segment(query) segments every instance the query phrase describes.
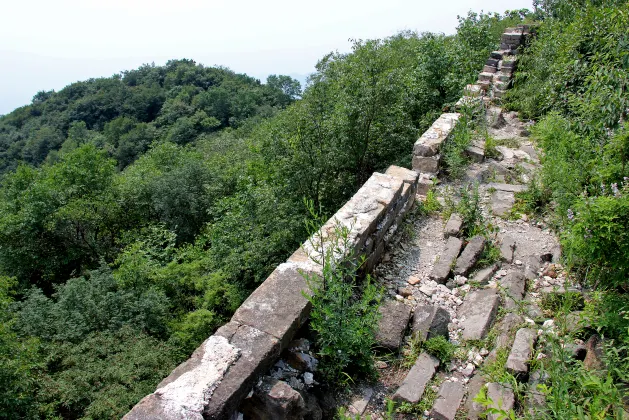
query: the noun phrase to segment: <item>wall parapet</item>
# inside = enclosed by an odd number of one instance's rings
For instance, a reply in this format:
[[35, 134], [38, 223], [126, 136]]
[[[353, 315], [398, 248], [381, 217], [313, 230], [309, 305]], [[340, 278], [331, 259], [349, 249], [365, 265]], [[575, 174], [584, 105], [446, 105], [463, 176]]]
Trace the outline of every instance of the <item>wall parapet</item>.
[[413, 205], [418, 186], [419, 174], [411, 170], [391, 165], [385, 173], [374, 173], [347, 203], [292, 255], [275, 269], [235, 312], [230, 322], [221, 327], [198, 348], [189, 359], [180, 365], [158, 385], [156, 391], [142, 399], [124, 418], [128, 420], [153, 419], [230, 419], [256, 382], [258, 377], [274, 364], [300, 327], [306, 323], [312, 306], [304, 295], [309, 289], [304, 275], [320, 275], [323, 267], [315, 261], [319, 238], [327, 238], [339, 224], [349, 229], [349, 247], [346, 254], [356, 258], [364, 255], [366, 259], [362, 268], [365, 273], [370, 272], [382, 258], [386, 246], [392, 239], [397, 228]]

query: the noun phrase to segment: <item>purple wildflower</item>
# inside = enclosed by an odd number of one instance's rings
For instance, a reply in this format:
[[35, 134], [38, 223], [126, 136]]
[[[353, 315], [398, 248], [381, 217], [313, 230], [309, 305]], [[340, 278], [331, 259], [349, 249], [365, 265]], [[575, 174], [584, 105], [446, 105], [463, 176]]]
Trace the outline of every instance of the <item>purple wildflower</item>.
[[572, 210], [570, 209], [568, 209], [567, 212], [567, 216], [568, 220], [573, 221], [574, 219], [574, 214]]
[[617, 184], [618, 183], [612, 183], [611, 185], [611, 189], [614, 195], [614, 196], [618, 197], [620, 194]]

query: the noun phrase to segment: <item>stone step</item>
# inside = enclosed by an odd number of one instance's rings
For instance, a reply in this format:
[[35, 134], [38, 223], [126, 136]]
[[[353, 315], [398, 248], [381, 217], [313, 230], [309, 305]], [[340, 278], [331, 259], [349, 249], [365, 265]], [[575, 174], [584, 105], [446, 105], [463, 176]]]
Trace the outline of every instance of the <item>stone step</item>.
[[487, 189], [492, 188], [496, 190], [511, 192], [522, 192], [527, 190], [527, 186], [525, 185], [506, 184], [504, 183], [491, 183], [487, 184]]
[[515, 376], [519, 378], [525, 377], [528, 373], [529, 368], [528, 364], [532, 356], [537, 338], [537, 334], [536, 330], [528, 328], [522, 328], [517, 331], [514, 342], [509, 355], [505, 366], [507, 370]]
[[439, 261], [435, 264], [429, 278], [435, 281], [443, 284], [449, 276], [454, 262], [458, 256], [462, 246], [462, 240], [453, 236], [450, 236], [447, 241], [444, 250], [439, 257]]
[[[508, 413], [508, 411], [513, 409], [515, 402], [515, 396], [513, 390], [506, 385], [499, 383], [487, 383], [487, 397], [491, 399], [494, 402], [488, 407], [503, 410]], [[497, 420], [505, 417], [501, 414], [493, 413], [487, 415], [487, 420]]]
[[387, 300], [380, 306], [379, 310], [382, 315], [378, 323], [376, 334], [376, 341], [380, 347], [392, 350], [397, 350], [402, 343], [402, 339], [409, 322], [411, 314], [411, 308], [403, 303], [393, 300]]
[[467, 420], [476, 420], [483, 416], [485, 409], [482, 405], [474, 401], [474, 399], [485, 385], [487, 381], [480, 373], [474, 375], [470, 380], [468, 384], [467, 397], [465, 402], [464, 407], [467, 413]]
[[506, 262], [510, 264], [513, 262], [517, 245], [516, 239], [509, 235], [505, 235], [502, 239], [500, 248], [501, 256], [502, 261]]
[[449, 381], [442, 384], [439, 390], [438, 397], [434, 404], [430, 414], [433, 419], [438, 420], [454, 420], [458, 409], [465, 394], [465, 389], [462, 383]]
[[465, 340], [476, 340], [483, 339], [489, 330], [495, 317], [499, 302], [499, 295], [494, 289], [483, 289], [469, 293], [465, 298], [458, 310], [458, 317], [462, 331], [462, 338]]
[[448, 325], [450, 321], [450, 315], [445, 309], [435, 305], [420, 305], [415, 310], [412, 323], [412, 331], [414, 336], [419, 337], [423, 341], [440, 335], [448, 338]]
[[439, 364], [439, 360], [426, 353], [420, 354], [415, 363], [392, 398], [396, 401], [402, 401], [414, 404], [420, 401], [426, 386], [434, 375]]
[[515, 197], [513, 192], [502, 191], [497, 189], [491, 196], [491, 203], [492, 213], [497, 216], [505, 216], [511, 209], [515, 203]]
[[485, 246], [486, 242], [485, 238], [480, 235], [474, 237], [470, 240], [461, 254], [457, 259], [455, 267], [453, 271], [454, 275], [467, 275], [470, 270], [471, 270], [478, 260]]
[[472, 278], [472, 281], [482, 284], [487, 284], [492, 277], [494, 273], [499, 269], [498, 264], [493, 264], [490, 266], [482, 269], [475, 273]]
[[480, 142], [476, 142], [468, 146], [465, 150], [465, 154], [473, 161], [479, 163], [483, 162], [485, 155], [485, 150], [484, 143]]

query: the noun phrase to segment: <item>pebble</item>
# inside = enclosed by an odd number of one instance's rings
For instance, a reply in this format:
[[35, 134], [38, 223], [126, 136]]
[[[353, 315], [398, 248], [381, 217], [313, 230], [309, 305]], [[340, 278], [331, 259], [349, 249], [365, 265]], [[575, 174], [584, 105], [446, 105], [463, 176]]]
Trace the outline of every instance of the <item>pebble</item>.
[[519, 266], [523, 265], [523, 262], [520, 260], [515, 260], [515, 264]]
[[385, 369], [389, 366], [388, 365], [385, 361], [376, 361], [375, 364], [376, 368], [381, 369]]
[[313, 374], [309, 372], [305, 372], [303, 375], [304, 379], [304, 383], [307, 385], [312, 385], [314, 382], [314, 378]]
[[473, 364], [472, 363], [468, 363], [465, 368], [461, 370], [461, 373], [467, 377], [471, 376], [473, 373], [475, 368]]

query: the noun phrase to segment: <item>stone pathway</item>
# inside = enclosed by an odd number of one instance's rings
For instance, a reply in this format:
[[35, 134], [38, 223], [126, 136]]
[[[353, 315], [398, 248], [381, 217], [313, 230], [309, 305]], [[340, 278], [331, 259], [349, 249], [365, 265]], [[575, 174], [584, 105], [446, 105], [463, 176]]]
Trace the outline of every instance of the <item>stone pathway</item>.
[[[391, 303], [385, 303], [381, 325], [383, 345], [390, 349], [392, 342], [402, 342], [401, 351], [405, 352], [413, 336], [419, 336], [423, 339], [443, 335], [458, 347], [454, 360], [447, 366], [439, 365], [439, 361], [427, 353], [421, 353], [408, 372], [394, 362], [379, 362], [382, 381], [373, 386], [385, 392], [374, 392], [370, 402], [354, 413], [374, 419], [384, 419], [387, 398], [412, 405], [422, 401], [429, 387], [433, 406], [422, 413], [396, 414], [396, 418], [423, 418], [449, 420], [478, 417], [485, 409], [472, 401], [482, 386], [495, 403], [500, 400], [502, 409], [508, 410], [520, 404], [507, 384], [487, 383], [480, 371], [483, 364], [494, 361], [501, 346], [510, 350], [505, 369], [523, 382], [529, 378], [529, 361], [533, 356], [538, 334], [553, 322], [545, 319], [539, 307], [541, 294], [564, 290], [565, 275], [558, 261], [560, 251], [558, 240], [542, 220], [533, 220], [514, 212], [515, 194], [526, 189], [526, 184], [539, 167], [538, 153], [528, 138], [527, 125], [519, 121], [515, 113], [503, 113], [499, 108], [491, 107], [487, 111], [488, 135], [499, 141], [499, 157], [495, 159], [486, 158], [469, 166], [462, 181], [440, 183], [434, 191], [441, 203], [456, 201], [459, 188], [477, 182], [485, 224], [493, 229], [488, 239], [500, 248], [500, 261], [489, 267], [477, 267], [476, 263], [487, 242], [486, 237], [461, 238], [461, 222], [455, 213], [449, 220], [443, 220], [440, 215], [409, 217], [407, 233], [393, 249], [387, 251], [381, 264], [375, 269], [374, 278], [386, 288]], [[400, 310], [399, 305], [406, 305], [414, 312], [408, 323], [408, 313]], [[532, 392], [539, 400], [540, 394]]]

